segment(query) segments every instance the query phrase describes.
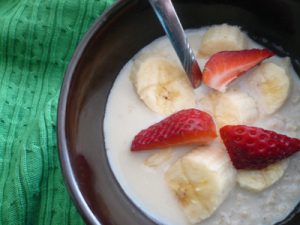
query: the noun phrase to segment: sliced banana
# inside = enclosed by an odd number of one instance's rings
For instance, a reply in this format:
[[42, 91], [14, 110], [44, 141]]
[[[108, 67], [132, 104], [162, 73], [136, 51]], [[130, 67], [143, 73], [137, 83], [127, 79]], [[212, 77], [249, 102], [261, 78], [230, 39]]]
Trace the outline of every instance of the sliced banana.
[[233, 167], [227, 154], [223, 149], [213, 146], [208, 147], [200, 147], [182, 157], [169, 168], [165, 175], [166, 180], [169, 186], [174, 192], [186, 216], [191, 223], [197, 223], [209, 217], [217, 209], [227, 196], [232, 189], [236, 181], [235, 179], [236, 171]]
[[156, 56], [151, 56], [147, 57], [143, 57], [135, 62], [133, 67], [132, 80], [139, 96], [149, 108], [155, 112], [165, 115], [171, 114], [182, 109], [195, 107], [195, 95], [192, 87], [183, 69], [178, 65], [162, 57]]
[[198, 94], [197, 104], [201, 110], [202, 110], [210, 114], [210, 115], [214, 115], [215, 105], [217, 101], [220, 96], [220, 93], [216, 91], [211, 91], [213, 92], [205, 93]]
[[262, 191], [266, 189], [271, 186], [280, 179], [283, 175], [288, 166], [288, 160], [285, 160], [271, 165], [263, 169], [259, 170], [239, 170], [237, 174], [237, 181], [240, 186], [245, 189], [257, 192]]
[[223, 25], [217, 25], [210, 27], [203, 37], [200, 44], [199, 52], [198, 52], [200, 57], [203, 56], [209, 56], [218, 52], [222, 51], [237, 50], [241, 50], [247, 48], [248, 44], [247, 42], [246, 35], [241, 31], [239, 27], [225, 24], [221, 24]]
[[169, 149], [156, 150], [156, 152], [148, 157], [144, 160], [144, 164], [149, 167], [158, 167], [162, 165], [165, 162], [171, 158], [172, 154], [172, 150], [171, 148], [167, 148]]
[[253, 98], [247, 94], [243, 92], [239, 91], [230, 91], [220, 95], [216, 102], [215, 111], [215, 119], [218, 126], [219, 127], [226, 125], [245, 124], [253, 122], [258, 116], [258, 112], [256, 104]]
[[253, 91], [253, 95], [256, 99], [259, 105], [259, 109], [262, 113], [267, 115], [271, 114], [275, 112], [283, 105], [289, 94], [290, 86], [290, 80], [288, 76], [287, 72], [284, 68], [277, 65], [271, 62], [266, 62], [268, 63], [263, 63], [259, 66], [251, 73], [249, 77], [250, 81], [249, 80], [250, 87]]

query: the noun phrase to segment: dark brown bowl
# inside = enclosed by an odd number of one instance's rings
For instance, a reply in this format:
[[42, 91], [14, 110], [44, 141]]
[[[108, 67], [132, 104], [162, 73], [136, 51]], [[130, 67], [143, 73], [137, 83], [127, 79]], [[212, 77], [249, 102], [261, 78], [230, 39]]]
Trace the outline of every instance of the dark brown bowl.
[[[61, 163], [66, 182], [72, 197], [80, 212], [88, 224], [141, 225], [155, 224], [134, 205], [126, 196], [114, 177], [107, 160], [102, 127], [106, 103], [109, 92], [117, 75], [126, 62], [140, 49], [164, 33], [147, 1], [140, 0], [123, 0], [118, 2], [97, 21], [80, 43], [69, 65], [62, 88], [58, 112], [58, 139]], [[184, 28], [194, 28], [214, 24], [226, 23], [239, 25], [248, 32], [250, 36], [258, 42], [268, 47], [280, 55], [287, 55], [292, 58], [293, 64], [298, 73], [300, 72], [300, 26], [300, 2], [291, 0], [262, 0], [244, 1], [222, 0], [174, 0], [175, 7], [183, 24]], [[300, 217], [297, 209], [284, 221], [278, 224], [300, 225]]]

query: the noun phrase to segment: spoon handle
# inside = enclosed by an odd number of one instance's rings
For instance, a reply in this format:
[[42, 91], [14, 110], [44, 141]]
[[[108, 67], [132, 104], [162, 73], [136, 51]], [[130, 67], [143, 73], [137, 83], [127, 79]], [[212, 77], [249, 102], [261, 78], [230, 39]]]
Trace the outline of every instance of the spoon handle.
[[149, 1], [157, 16], [161, 24], [173, 46], [180, 60], [183, 67], [186, 72], [191, 83], [194, 88], [197, 88], [201, 84], [202, 74], [200, 68], [193, 52], [189, 45], [187, 38], [185, 34], [182, 26], [177, 15], [171, 0], [149, 0]]

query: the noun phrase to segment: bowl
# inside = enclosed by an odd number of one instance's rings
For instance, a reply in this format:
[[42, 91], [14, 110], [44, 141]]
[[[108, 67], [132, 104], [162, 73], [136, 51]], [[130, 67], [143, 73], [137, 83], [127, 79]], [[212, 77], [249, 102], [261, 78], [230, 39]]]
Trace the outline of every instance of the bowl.
[[[138, 225], [145, 225], [156, 224], [150, 219], [128, 199], [116, 180], [111, 170], [107, 159], [102, 128], [106, 102], [111, 88], [117, 75], [126, 62], [134, 56], [140, 49], [159, 37], [165, 35], [149, 4], [143, 0], [123, 0], [117, 2], [97, 20], [79, 44], [70, 63], [62, 86], [58, 111], [58, 141], [61, 164], [66, 183], [70, 193], [80, 213], [88, 224], [108, 224], [119, 225], [123, 224]], [[223, 23], [236, 24], [246, 30], [251, 38], [274, 51], [278, 55], [290, 56], [295, 69], [300, 75], [300, 27], [300, 2], [293, 0], [262, 0], [244, 1], [222, 0], [174, 0], [173, 2], [185, 29]], [[300, 223], [299, 206], [283, 221], [277, 224], [295, 225]]]

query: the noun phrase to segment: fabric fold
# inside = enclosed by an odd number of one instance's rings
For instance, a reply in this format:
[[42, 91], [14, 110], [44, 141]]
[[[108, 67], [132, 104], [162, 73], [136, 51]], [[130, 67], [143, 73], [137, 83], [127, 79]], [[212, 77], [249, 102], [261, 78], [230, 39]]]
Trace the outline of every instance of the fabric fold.
[[67, 191], [60, 166], [58, 155], [56, 131], [57, 107], [60, 89], [65, 71], [79, 41], [99, 15], [114, 2], [111, 0], [2, 0], [0, 5], [0, 119], [0, 224], [14, 225], [27, 224], [51, 224], [55, 225], [72, 224], [84, 224]]

